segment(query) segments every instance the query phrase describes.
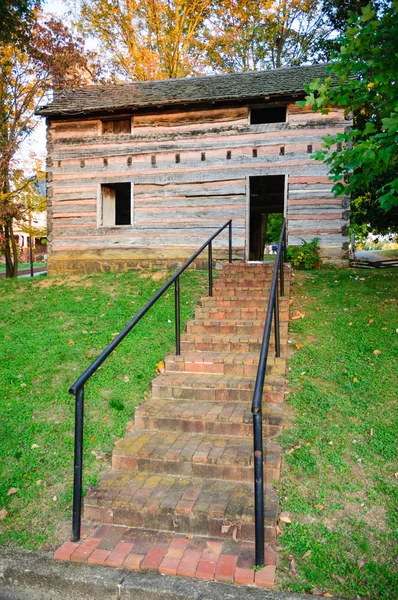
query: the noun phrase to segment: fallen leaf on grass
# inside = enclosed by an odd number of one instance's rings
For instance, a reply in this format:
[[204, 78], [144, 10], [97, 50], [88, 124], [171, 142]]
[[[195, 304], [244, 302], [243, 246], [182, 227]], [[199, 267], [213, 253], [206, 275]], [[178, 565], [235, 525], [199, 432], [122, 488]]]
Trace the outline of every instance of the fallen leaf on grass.
[[304, 318], [305, 314], [303, 313], [301, 313], [297, 311], [292, 317], [292, 320], [296, 320], [299, 319]]
[[375, 355], [380, 355], [381, 353], [381, 351], [379, 350], [374, 350], [373, 353]]
[[368, 323], [368, 326], [372, 324], [374, 321], [373, 319], [370, 319]]
[[128, 376], [127, 375], [123, 377], [123, 381], [125, 382], [129, 382], [130, 381]]
[[108, 420], [110, 418], [107, 416], [103, 418], [102, 419], [103, 423], [104, 422]]
[[354, 377], [353, 380], [354, 383], [358, 382], [358, 381], [357, 377]]
[[345, 580], [337, 575], [333, 574], [332, 573], [332, 578], [336, 580], [340, 583], [342, 584], [345, 583]]
[[68, 345], [71, 345], [69, 346], [74, 345], [74, 341], [73, 340], [69, 340]]
[[292, 577], [296, 577], [296, 576], [298, 573], [296, 562], [293, 558], [290, 563], [290, 572]]
[[320, 513], [323, 509], [324, 510], [325, 507], [321, 504], [317, 504], [313, 506], [315, 507], [313, 508], [316, 508]]
[[57, 496], [54, 496], [53, 499], [54, 502], [58, 501], [57, 500]]
[[333, 595], [329, 593], [327, 593], [327, 592], [323, 594], [323, 597], [333, 598]]
[[306, 558], [310, 556], [313, 553], [311, 552], [313, 551], [309, 550], [307, 551], [303, 554], [302, 558]]
[[279, 517], [279, 520], [284, 523], [290, 524], [292, 522], [288, 512], [282, 512]]
[[8, 511], [5, 509], [1, 509], [0, 512], [0, 521], [5, 519], [8, 514]]
[[366, 564], [366, 562], [362, 559], [357, 561], [358, 566], [360, 569], [364, 567]]
[[295, 346], [297, 350], [301, 349], [303, 346], [303, 344], [296, 344]]
[[39, 448], [39, 445], [35, 444], [34, 443], [31, 447], [31, 449], [35, 449]]
[[350, 322], [349, 321], [348, 326], [352, 326], [353, 324], [354, 323]]
[[165, 365], [164, 361], [160, 361], [156, 364], [155, 371], [157, 373], [164, 373], [165, 371]]
[[14, 488], [10, 488], [7, 493], [7, 496], [10, 496], [17, 493], [19, 490], [19, 488], [12, 487]]

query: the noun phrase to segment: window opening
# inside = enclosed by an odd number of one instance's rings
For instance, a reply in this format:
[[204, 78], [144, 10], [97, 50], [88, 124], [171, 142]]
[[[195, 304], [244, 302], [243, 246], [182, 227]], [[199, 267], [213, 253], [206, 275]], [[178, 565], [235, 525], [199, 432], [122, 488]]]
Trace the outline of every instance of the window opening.
[[251, 108], [250, 114], [251, 124], [275, 123], [279, 123], [286, 122], [286, 106], [275, 106], [273, 107]]
[[250, 187], [249, 224], [249, 261], [264, 261], [264, 254], [273, 254], [277, 246], [284, 213], [284, 203], [285, 175], [278, 175], [276, 176], [258, 176], [250, 177], [249, 182]]
[[122, 119], [106, 120], [102, 121], [102, 135], [113, 134], [122, 134], [131, 133], [131, 118], [124, 118]]
[[101, 187], [102, 209], [102, 225], [107, 226], [132, 225], [131, 192], [131, 183], [115, 183], [113, 184], [102, 184]]

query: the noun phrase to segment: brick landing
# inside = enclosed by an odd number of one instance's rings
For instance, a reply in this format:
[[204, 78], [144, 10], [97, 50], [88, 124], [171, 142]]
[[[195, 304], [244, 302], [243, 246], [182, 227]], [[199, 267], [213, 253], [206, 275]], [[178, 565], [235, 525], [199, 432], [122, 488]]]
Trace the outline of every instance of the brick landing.
[[271, 589], [273, 587], [275, 571], [275, 553], [271, 546], [265, 545], [265, 568], [255, 572], [251, 567], [254, 563], [254, 543], [246, 541], [222, 540], [214, 538], [195, 536], [182, 536], [161, 532], [111, 525], [101, 525], [90, 531], [85, 539], [79, 543], [65, 542], [55, 553], [54, 558], [61, 560], [120, 568], [130, 571], [151, 572], [207, 580], [214, 580], [219, 582], [258, 586]]
[[280, 477], [280, 449], [276, 439], [282, 430], [286, 364], [290, 269], [285, 267], [286, 296], [280, 299], [281, 356], [275, 359], [273, 337], [270, 344], [263, 398], [265, 541], [265, 566], [259, 571], [253, 571], [255, 530], [254, 523], [253, 453], [251, 408], [273, 265], [235, 264], [225, 265], [214, 284], [213, 298], [204, 298], [181, 340], [181, 356], [168, 356], [165, 360], [165, 372], [153, 379], [150, 397], [136, 409], [134, 425], [115, 445], [112, 458], [112, 468], [102, 475], [97, 486], [89, 489], [84, 500], [84, 520], [92, 523], [84, 541], [78, 544], [67, 542], [55, 554], [55, 558], [140, 571], [150, 571], [173, 575], [272, 588], [275, 574], [275, 555], [271, 545], [275, 543], [278, 506], [274, 485]]

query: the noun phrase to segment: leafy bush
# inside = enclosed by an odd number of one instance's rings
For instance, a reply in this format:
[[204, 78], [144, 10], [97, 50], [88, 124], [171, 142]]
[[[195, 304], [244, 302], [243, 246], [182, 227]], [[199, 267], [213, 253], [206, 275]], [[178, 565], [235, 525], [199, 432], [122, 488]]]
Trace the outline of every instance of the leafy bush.
[[301, 246], [288, 246], [287, 251], [287, 260], [292, 264], [293, 268], [304, 270], [320, 269], [322, 262], [320, 257], [319, 238], [315, 238], [307, 243], [303, 238]]

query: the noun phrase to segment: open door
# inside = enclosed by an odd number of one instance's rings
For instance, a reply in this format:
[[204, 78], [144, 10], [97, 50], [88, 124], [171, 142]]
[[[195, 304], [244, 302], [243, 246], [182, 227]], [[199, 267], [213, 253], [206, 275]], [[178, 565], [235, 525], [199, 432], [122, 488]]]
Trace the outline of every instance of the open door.
[[285, 175], [278, 175], [276, 176], [255, 176], [249, 178], [249, 261], [263, 261], [266, 249], [266, 245], [274, 245], [278, 240], [284, 212], [285, 184]]

